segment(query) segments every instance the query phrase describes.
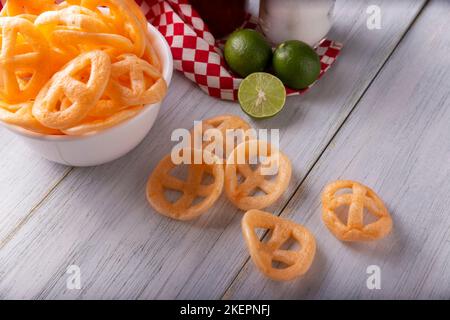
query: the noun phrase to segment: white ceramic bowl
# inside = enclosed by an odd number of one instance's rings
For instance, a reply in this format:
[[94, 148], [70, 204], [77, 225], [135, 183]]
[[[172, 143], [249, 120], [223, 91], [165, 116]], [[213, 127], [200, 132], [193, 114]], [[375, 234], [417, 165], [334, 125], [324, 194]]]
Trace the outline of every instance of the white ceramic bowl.
[[[95, 133], [81, 136], [54, 136], [38, 134], [24, 129], [20, 127], [7, 124], [0, 121], [0, 124], [18, 136], [33, 150], [41, 156], [51, 161], [70, 166], [93, 166], [103, 164], [119, 158], [132, 150], [146, 137], [153, 125], [156, 119], [160, 109], [161, 103], [152, 105], [148, 105], [135, 117], [127, 121], [109, 129]], [[155, 49], [161, 60], [163, 71], [163, 76], [169, 86], [171, 81], [173, 72], [173, 60], [170, 48], [164, 38], [155, 27], [149, 24], [149, 31], [153, 39]]]

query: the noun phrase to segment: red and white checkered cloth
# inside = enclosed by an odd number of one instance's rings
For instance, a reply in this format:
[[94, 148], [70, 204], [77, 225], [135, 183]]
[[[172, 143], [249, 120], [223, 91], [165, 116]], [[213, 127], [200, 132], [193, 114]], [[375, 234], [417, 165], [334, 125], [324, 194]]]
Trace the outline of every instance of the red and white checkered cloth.
[[[135, 0], [141, 7], [148, 20], [163, 34], [171, 48], [174, 59], [174, 68], [184, 73], [188, 79], [194, 82], [204, 91], [211, 96], [227, 100], [236, 100], [238, 89], [242, 79], [233, 74], [228, 68], [222, 54], [223, 40], [216, 41], [206, 25], [197, 12], [193, 9], [188, 0]], [[342, 44], [329, 40], [323, 40], [316, 49], [320, 57], [322, 66], [320, 77], [329, 69], [336, 60], [342, 48]], [[295, 95], [303, 93], [309, 89], [295, 90], [286, 87], [287, 95]], [[249, 18], [245, 27], [256, 28], [257, 24]]]
[[[183, 73], [189, 79], [198, 84], [200, 88], [211, 96], [227, 100], [236, 100], [238, 89], [242, 79], [233, 74], [228, 68], [222, 54], [222, 40], [216, 41], [199, 15], [192, 7], [187, 0], [137, 0], [150, 22], [164, 35], [172, 50], [175, 68]], [[323, 40], [316, 49], [320, 57], [322, 65], [321, 76], [328, 70], [335, 61], [342, 48], [342, 44], [329, 40]], [[308, 90], [294, 90], [286, 88], [288, 95], [295, 95], [303, 93]], [[250, 19], [245, 27], [257, 28], [257, 24]]]

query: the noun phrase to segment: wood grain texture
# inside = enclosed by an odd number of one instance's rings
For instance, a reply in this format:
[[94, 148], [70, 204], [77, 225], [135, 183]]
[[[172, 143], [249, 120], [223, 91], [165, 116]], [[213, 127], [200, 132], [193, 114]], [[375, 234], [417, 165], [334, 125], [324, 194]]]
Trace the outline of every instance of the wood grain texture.
[[[316, 236], [318, 247], [318, 255], [309, 273], [302, 279], [288, 283], [278, 283], [264, 279], [251, 262], [247, 263], [224, 298], [314, 298], [404, 298], [411, 299], [450, 298], [450, 99], [450, 58], [448, 54], [450, 47], [450, 37], [448, 37], [450, 4], [446, 1], [432, 1], [424, 11], [343, 127], [281, 215], [307, 226]], [[353, 179], [373, 187], [384, 200], [394, 218], [394, 232], [380, 242], [361, 244], [344, 244], [333, 237], [321, 221], [320, 193], [326, 184], [336, 179]], [[381, 290], [369, 290], [366, 286], [366, 267], [377, 264], [381, 269]]]
[[36, 156], [12, 133], [1, 126], [0, 131], [0, 193], [2, 196], [0, 198], [0, 249], [12, 238], [22, 225], [26, 223], [33, 213], [33, 210], [53, 187], [65, 176], [70, 169], [59, 165], [53, 164]]
[[[352, 108], [356, 103], [363, 92], [399, 40], [404, 31], [420, 9], [422, 3], [410, 3], [410, 7], [401, 9], [402, 15], [409, 13], [408, 20], [398, 21], [399, 9], [391, 2], [377, 2], [383, 9], [385, 27], [391, 31], [377, 33], [367, 30], [365, 10], [368, 3], [344, 2], [338, 1], [336, 9], [337, 17], [334, 29], [329, 38], [341, 40], [345, 43], [344, 53], [330, 74], [327, 74], [321, 83], [304, 97], [294, 98], [289, 101], [283, 114], [262, 124], [261, 127], [281, 128], [281, 148], [290, 158], [294, 166], [294, 179], [286, 195], [290, 195], [303, 179]], [[188, 278], [187, 282], [176, 296], [178, 298], [206, 298], [222, 296], [224, 287], [236, 273], [244, 256], [249, 257], [241, 235], [240, 221], [241, 213], [233, 219], [199, 266]], [[269, 209], [276, 213], [281, 211], [289, 197], [285, 197]], [[166, 294], [162, 297], [170, 297], [171, 285], [167, 285]], [[173, 279], [173, 284], [178, 279]]]
[[[248, 257], [240, 233], [240, 219], [243, 215], [222, 198], [213, 210], [198, 220], [188, 223], [175, 222], [154, 213], [145, 200], [144, 187], [148, 175], [158, 162], [171, 149], [170, 134], [174, 128], [192, 127], [193, 121], [225, 113], [242, 114], [236, 104], [215, 100], [207, 96], [177, 74], [158, 121], [151, 133], [137, 149], [125, 157], [110, 164], [94, 168], [73, 170], [44, 201], [30, 219], [0, 252], [0, 298], [220, 298]], [[405, 1], [401, 7], [389, 1], [376, 1], [384, 10], [383, 31], [370, 31], [366, 29], [365, 8], [374, 1], [337, 1], [337, 22], [330, 38], [345, 42], [346, 46], [340, 61], [306, 96], [290, 98], [285, 110], [278, 117], [252, 124], [261, 128], [281, 128], [281, 147], [293, 161], [295, 175], [288, 192], [271, 210], [279, 212], [313, 165], [387, 59], [419, 11], [424, 1]], [[82, 273], [82, 291], [67, 291], [65, 269], [72, 264], [80, 265]]]

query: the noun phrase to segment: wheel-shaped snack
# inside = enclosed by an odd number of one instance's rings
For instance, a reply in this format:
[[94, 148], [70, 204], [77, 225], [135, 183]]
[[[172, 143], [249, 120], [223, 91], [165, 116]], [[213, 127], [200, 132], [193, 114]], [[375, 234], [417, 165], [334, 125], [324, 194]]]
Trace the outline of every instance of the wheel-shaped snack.
[[[346, 180], [348, 181], [337, 181], [328, 185], [323, 192], [322, 199], [322, 218], [325, 224], [332, 233], [339, 239], [343, 241], [371, 241], [380, 239], [386, 236], [391, 231], [393, 223], [390, 215], [383, 202], [373, 190], [357, 182]], [[348, 217], [346, 222], [341, 221], [336, 212], [339, 207], [348, 207]], [[365, 208], [371, 214], [378, 219], [374, 222], [364, 225], [364, 214]], [[337, 194], [339, 191], [351, 189], [351, 193]]]
[[129, 9], [136, 17], [141, 25], [142, 28], [146, 29], [148, 26], [148, 22], [140, 7], [135, 0], [124, 0], [125, 4], [127, 5]]
[[[240, 143], [246, 140], [251, 140], [247, 135], [252, 128], [246, 121], [239, 117], [234, 115], [223, 115], [204, 120], [201, 123], [201, 129], [200, 124], [191, 131], [192, 137], [191, 145], [201, 145], [204, 149], [213, 153], [221, 159], [225, 163], [228, 157], [236, 146], [235, 144], [236, 140], [241, 139]], [[215, 146], [221, 149], [220, 150], [216, 150]], [[227, 132], [230, 134], [227, 139]]]
[[[286, 155], [274, 148], [265, 141], [255, 140], [250, 140], [242, 143], [235, 148], [228, 158], [225, 167], [225, 189], [228, 199], [235, 205], [242, 210], [261, 209], [268, 207], [277, 201], [282, 195], [288, 187], [292, 173], [292, 169], [290, 161]], [[251, 164], [256, 164], [258, 158], [265, 158], [264, 162], [259, 165], [256, 170], [253, 170]], [[264, 194], [260, 195], [254, 193], [260, 189]], [[240, 181], [239, 176], [243, 176], [243, 182]]]
[[51, 129], [44, 126], [38, 121], [37, 121], [32, 114], [32, 110], [33, 102], [28, 102], [12, 105], [0, 101], [0, 121], [3, 121], [9, 124], [15, 125], [34, 132], [43, 134], [56, 135], [61, 134], [60, 130]]
[[154, 42], [153, 38], [148, 34], [150, 33], [146, 33], [146, 44], [143, 57], [142, 58], [146, 61], [153, 65], [159, 72], [162, 72], [162, 67], [160, 59], [158, 56], [154, 47]]
[[124, 53], [133, 51], [133, 45], [128, 38], [121, 35], [109, 33], [100, 33], [71, 30], [57, 30], [52, 33], [52, 42], [59, 48], [63, 50], [67, 54], [73, 56], [80, 53], [100, 48], [111, 56], [116, 56]]
[[95, 32], [104, 33], [113, 31], [100, 17], [97, 13], [89, 9], [79, 6], [74, 5], [58, 10], [44, 12], [37, 17], [34, 23], [44, 33], [50, 33], [55, 30], [76, 30], [90, 32]]
[[[67, 0], [68, 3], [82, 6], [98, 13], [110, 26], [114, 26], [118, 33], [126, 37], [132, 42], [133, 48], [133, 53], [140, 57], [142, 57], [144, 53], [146, 45], [146, 30], [148, 29], [142, 27], [142, 17], [138, 18], [136, 15], [138, 11], [130, 7], [126, 0]], [[101, 10], [105, 11], [102, 14]], [[142, 12], [139, 14], [143, 15]]]
[[56, 4], [54, 0], [8, 0], [2, 10], [1, 16], [17, 16], [23, 14], [27, 14], [38, 15], [43, 12], [55, 9], [61, 5]]
[[[172, 175], [171, 172], [177, 165], [173, 162], [170, 154], [165, 157], [156, 167], [150, 177], [147, 184], [147, 198], [152, 207], [161, 214], [176, 220], [191, 220], [197, 218], [211, 208], [223, 191], [224, 175], [223, 166], [219, 163], [218, 158], [211, 154], [193, 149], [184, 149], [180, 152], [189, 152], [191, 157], [191, 164], [187, 164], [188, 168], [188, 175], [187, 180], [180, 179]], [[182, 194], [180, 198], [175, 201], [167, 198], [165, 194], [166, 190], [178, 191]], [[202, 181], [208, 174], [212, 179], [212, 183], [206, 184]], [[203, 159], [197, 163], [193, 159]], [[213, 161], [205, 161], [206, 157]], [[196, 200], [200, 200], [199, 202], [195, 203]]]
[[[291, 280], [304, 274], [308, 271], [314, 259], [316, 248], [316, 242], [314, 236], [304, 227], [291, 221], [287, 220], [259, 210], [249, 210], [244, 216], [242, 222], [242, 232], [253, 261], [260, 270], [268, 277], [274, 280], [286, 281]], [[262, 242], [256, 233], [255, 229], [267, 229], [271, 231], [270, 239], [266, 242]], [[286, 250], [281, 248], [290, 238], [300, 244], [300, 250]], [[277, 268], [273, 267], [274, 262], [283, 263], [286, 267]]]
[[[0, 16], [0, 120], [38, 133], [77, 135], [95, 132], [120, 123], [138, 114], [144, 106], [161, 102], [167, 91], [167, 85], [162, 75], [161, 63], [155, 49], [159, 45], [148, 30], [148, 21], [134, 0], [41, 0], [37, 1], [21, 0], [9, 0], [3, 7]], [[114, 75], [110, 72], [114, 62]]]
[[123, 35], [115, 34], [114, 28], [102, 20], [102, 16], [96, 12], [84, 7], [74, 5], [63, 9], [55, 11], [49, 11], [42, 14], [36, 19], [35, 24], [46, 36], [53, 47], [57, 48], [65, 54], [72, 58], [78, 55], [82, 52], [90, 51], [96, 49], [101, 49], [107, 52], [112, 56], [116, 56], [128, 52], [133, 52], [134, 48], [132, 41]]
[[103, 94], [110, 77], [111, 67], [110, 57], [104, 52], [99, 50], [95, 50], [80, 55], [65, 66], [62, 70], [55, 74], [39, 93], [35, 101], [33, 108], [33, 114], [41, 123], [50, 128], [64, 130], [75, 126], [83, 120], [97, 103]]
[[91, 116], [101, 116], [110, 115], [115, 113], [130, 106], [153, 104], [162, 100], [167, 91], [167, 85], [160, 72], [145, 60], [139, 58], [133, 54], [128, 54], [117, 57], [118, 61], [112, 64], [111, 69], [111, 78], [105, 91], [103, 97], [96, 106], [90, 113]]
[[88, 134], [93, 133], [107, 129], [113, 127], [130, 119], [134, 117], [143, 110], [143, 106], [138, 106], [125, 109], [103, 118], [90, 118], [88, 117], [79, 124], [75, 126], [61, 131], [67, 135], [75, 135], [75, 136]]
[[8, 103], [15, 104], [28, 101], [33, 99], [50, 77], [50, 69], [46, 61], [49, 55], [49, 48], [43, 36], [37, 29], [32, 22], [26, 19], [17, 17], [0, 17], [0, 42], [1, 46], [0, 59], [0, 99]]

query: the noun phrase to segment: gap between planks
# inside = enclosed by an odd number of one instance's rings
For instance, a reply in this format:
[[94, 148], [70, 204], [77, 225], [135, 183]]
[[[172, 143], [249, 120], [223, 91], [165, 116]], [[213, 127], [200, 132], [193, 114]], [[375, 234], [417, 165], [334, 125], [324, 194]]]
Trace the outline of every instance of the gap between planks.
[[[357, 100], [354, 105], [333, 134], [328, 142], [321, 151], [313, 162], [312, 166], [307, 171], [305, 175], [282, 207], [276, 216], [281, 216], [286, 208], [314, 169], [328, 148], [333, 142], [345, 124], [357, 107], [380, 74], [383, 70], [390, 59], [396, 51], [408, 33], [423, 13], [425, 8], [429, 5], [430, 0], [425, 0], [415, 16], [407, 27], [397, 43], [393, 48], [381, 65], [374, 76], [363, 91]], [[250, 255], [244, 261], [234, 277], [230, 283], [225, 289], [221, 297], [222, 300], [227, 300], [230, 293], [229, 292], [233, 285], [239, 277], [243, 270], [250, 260]], [[261, 241], [265, 239], [269, 235], [269, 230], [266, 230], [261, 237]]]
[[25, 216], [24, 218], [20, 220], [12, 230], [2, 239], [0, 239], [0, 250], [4, 248], [7, 244], [22, 228], [32, 217], [34, 213], [45, 201], [57, 188], [64, 179], [69, 176], [74, 169], [74, 167], [68, 167], [62, 175], [47, 191], [43, 196], [30, 210]]

